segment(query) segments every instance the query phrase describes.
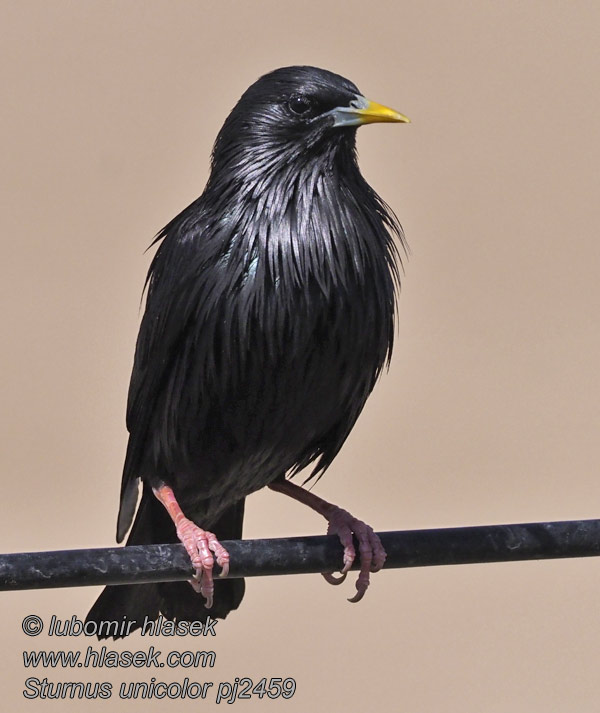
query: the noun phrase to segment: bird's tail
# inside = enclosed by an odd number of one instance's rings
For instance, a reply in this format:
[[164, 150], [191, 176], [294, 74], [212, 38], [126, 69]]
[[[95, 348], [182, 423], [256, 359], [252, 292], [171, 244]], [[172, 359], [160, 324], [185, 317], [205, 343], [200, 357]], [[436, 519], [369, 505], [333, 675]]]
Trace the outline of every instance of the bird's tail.
[[[155, 621], [161, 613], [166, 619], [177, 621], [206, 621], [209, 616], [215, 619], [225, 618], [230, 611], [238, 607], [243, 597], [245, 587], [243, 579], [221, 580], [215, 577], [213, 606], [208, 610], [204, 605], [204, 598], [195, 592], [188, 582], [180, 581], [148, 584], [112, 585], [105, 588], [87, 615], [86, 622], [93, 621], [100, 627], [100, 622], [119, 622], [118, 630], [130, 633], [143, 626], [144, 621]], [[146, 487], [145, 487], [127, 545], [154, 544], [177, 542], [174, 526], [164, 508]], [[211, 528], [219, 540], [238, 539], [242, 536], [244, 498], [226, 510]], [[109, 634], [100, 633], [98, 638], [108, 638]], [[109, 624], [104, 624], [104, 631], [109, 630]], [[121, 625], [125, 621], [129, 626]]]

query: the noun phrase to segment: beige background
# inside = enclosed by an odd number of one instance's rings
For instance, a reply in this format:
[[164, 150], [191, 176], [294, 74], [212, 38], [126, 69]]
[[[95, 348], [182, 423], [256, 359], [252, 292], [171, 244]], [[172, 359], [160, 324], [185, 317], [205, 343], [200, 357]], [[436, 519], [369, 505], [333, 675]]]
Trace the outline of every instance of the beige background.
[[[600, 516], [599, 306], [600, 6], [597, 2], [514, 1], [492, 2], [221, 1], [7, 2], [0, 3], [1, 141], [1, 470], [5, 484], [0, 504], [2, 551], [25, 551], [112, 545], [125, 441], [124, 408], [138, 322], [138, 303], [149, 256], [142, 253], [155, 232], [202, 191], [212, 142], [225, 116], [246, 86], [271, 68], [294, 63], [321, 65], [351, 78], [366, 95], [410, 115], [413, 125], [366, 127], [358, 133], [363, 173], [401, 217], [412, 249], [401, 298], [399, 340], [391, 371], [380, 383], [346, 446], [315, 492], [356, 512], [381, 530]], [[212, 710], [209, 703], [156, 701], [68, 701], [24, 701], [21, 691], [27, 674], [58, 681], [174, 680], [224, 681], [239, 676], [294, 676], [299, 687], [293, 700], [236, 703], [245, 710], [317, 711], [584, 712], [599, 710], [600, 563], [592, 559], [383, 572], [360, 605], [347, 604], [353, 585], [332, 589], [316, 575], [250, 581], [243, 607], [218, 627], [216, 669], [199, 671], [23, 670], [23, 648], [85, 648], [90, 641], [24, 637], [19, 626], [24, 614], [83, 616], [99, 590], [88, 588], [2, 594], [0, 670], [3, 705], [11, 711]], [[268, 491], [249, 498], [246, 537], [322, 533], [324, 523], [305, 508]], [[144, 640], [136, 636], [116, 648], [193, 648], [197, 641]]]

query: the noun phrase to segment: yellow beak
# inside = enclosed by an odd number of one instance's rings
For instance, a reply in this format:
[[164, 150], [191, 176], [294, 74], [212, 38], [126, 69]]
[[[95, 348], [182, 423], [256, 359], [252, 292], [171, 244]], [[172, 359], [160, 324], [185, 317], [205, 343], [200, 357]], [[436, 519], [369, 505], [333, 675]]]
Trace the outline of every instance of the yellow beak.
[[360, 118], [360, 124], [366, 124], [380, 122], [391, 122], [410, 123], [410, 119], [404, 115], [390, 108], [367, 99], [367, 107], [354, 110]]
[[361, 95], [356, 95], [354, 100], [348, 106], [338, 107], [328, 112], [334, 119], [333, 127], [350, 126], [357, 126], [365, 124], [380, 122], [391, 122], [410, 123], [410, 119], [404, 115], [392, 109], [367, 99]]

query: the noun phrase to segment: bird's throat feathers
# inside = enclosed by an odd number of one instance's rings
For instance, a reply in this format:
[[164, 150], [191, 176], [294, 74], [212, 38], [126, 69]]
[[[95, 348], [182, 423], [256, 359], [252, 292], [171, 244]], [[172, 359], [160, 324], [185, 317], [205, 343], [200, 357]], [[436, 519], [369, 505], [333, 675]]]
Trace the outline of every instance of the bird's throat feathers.
[[220, 255], [221, 268], [230, 275], [232, 287], [255, 289], [260, 286], [305, 290], [310, 283], [317, 285], [328, 298], [335, 291], [351, 291], [372, 280], [389, 293], [398, 277], [399, 256], [394, 238], [403, 243], [403, 234], [395, 216], [364, 180], [358, 168], [355, 147], [355, 129], [341, 132], [318, 146], [278, 145], [246, 145], [238, 151], [215, 152], [211, 177], [198, 207], [210, 205], [209, 228], [199, 240], [212, 242]]
[[[323, 148], [300, 155], [287, 152], [258, 154], [239, 156], [228, 172], [219, 164], [201, 197], [174, 219], [158, 236], [164, 238], [150, 270], [149, 303], [163, 273], [187, 285], [187, 306], [208, 326], [219, 313], [242, 339], [252, 324], [259, 324], [282, 340], [307, 338], [296, 332], [310, 330], [316, 320], [341, 318], [349, 310], [348, 319], [356, 319], [355, 331], [374, 328], [389, 359], [393, 338], [396, 289], [399, 285], [399, 255], [397, 243], [403, 244], [403, 232], [394, 214], [368, 185], [358, 170], [354, 146], [354, 130], [339, 132], [344, 138], [323, 155]], [[176, 258], [177, 264], [164, 268]], [[169, 289], [180, 290], [174, 283]]]

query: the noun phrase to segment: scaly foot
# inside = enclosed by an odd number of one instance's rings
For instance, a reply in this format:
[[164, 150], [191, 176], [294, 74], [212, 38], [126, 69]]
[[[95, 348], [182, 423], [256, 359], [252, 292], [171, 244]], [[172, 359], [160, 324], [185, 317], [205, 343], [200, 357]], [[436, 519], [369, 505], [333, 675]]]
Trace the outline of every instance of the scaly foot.
[[356, 584], [357, 594], [348, 600], [353, 603], [360, 601], [364, 595], [370, 583], [370, 573], [379, 571], [385, 563], [386, 553], [379, 538], [370, 526], [355, 518], [351, 514], [287, 480], [282, 479], [274, 482], [269, 485], [271, 489], [285, 494], [307, 505], [326, 518], [329, 524], [327, 534], [337, 534], [344, 548], [342, 576], [337, 578], [331, 573], [323, 573], [323, 577], [331, 584], [339, 584], [343, 582], [356, 557], [356, 552], [353, 541], [353, 534], [358, 539], [361, 565], [359, 574]]
[[353, 533], [358, 541], [360, 557], [360, 570], [356, 585], [357, 593], [347, 601], [355, 603], [362, 599], [370, 583], [370, 573], [379, 571], [385, 563], [386, 553], [379, 538], [370, 526], [354, 517], [346, 511], [336, 506], [332, 506], [331, 513], [324, 514], [329, 523], [327, 534], [337, 534], [344, 549], [342, 576], [337, 578], [331, 573], [323, 573], [323, 577], [331, 584], [339, 584], [345, 580], [347, 573], [352, 566], [356, 557], [356, 551], [353, 540]]
[[227, 577], [229, 569], [229, 554], [213, 533], [204, 530], [187, 518], [181, 518], [177, 525], [177, 536], [184, 545], [196, 572], [194, 578], [189, 580], [192, 587], [206, 599], [206, 608], [212, 608], [214, 589], [213, 574], [214, 560], [222, 568], [221, 577]]
[[154, 494], [163, 505], [176, 526], [177, 536], [184, 545], [195, 570], [195, 574], [190, 583], [196, 592], [201, 593], [206, 599], [205, 608], [212, 608], [214, 592], [213, 571], [215, 557], [217, 564], [223, 569], [219, 577], [227, 577], [229, 570], [229, 554], [213, 533], [202, 529], [185, 516], [178, 503], [172, 488], [164, 483], [153, 489]]

